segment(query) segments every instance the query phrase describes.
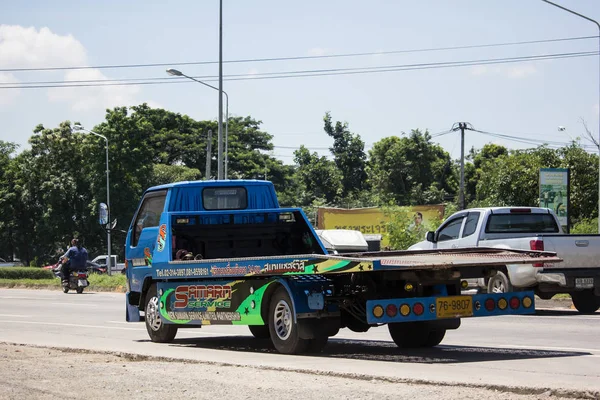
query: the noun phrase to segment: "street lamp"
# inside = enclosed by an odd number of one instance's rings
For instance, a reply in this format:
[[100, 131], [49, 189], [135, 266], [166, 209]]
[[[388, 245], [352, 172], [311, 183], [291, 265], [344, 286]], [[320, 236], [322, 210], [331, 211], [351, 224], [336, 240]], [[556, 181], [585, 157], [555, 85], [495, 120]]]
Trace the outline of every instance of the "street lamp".
[[[222, 91], [226, 98], [226, 113], [225, 136], [225, 153], [224, 174], [224, 178], [227, 179], [228, 175], [228, 119], [229, 121], [228, 112], [228, 94], [224, 91]], [[219, 91], [218, 88], [199, 80], [195, 78], [184, 74], [180, 71], [175, 69], [167, 69], [166, 71], [170, 76], [176, 76], [185, 77], [196, 82], [213, 89]], [[219, 142], [218, 148], [218, 180], [223, 178], [221, 170], [223, 165], [222, 160], [222, 155], [220, 151], [222, 148], [222, 144]], [[219, 141], [223, 139], [219, 136]]]
[[[599, 33], [599, 51], [600, 49], [600, 23], [593, 19], [588, 17], [548, 0], [542, 0], [542, 1], [570, 13], [593, 23], [597, 26]], [[599, 146], [599, 169], [598, 192], [598, 231], [600, 234], [600, 144]], [[599, 73], [599, 105], [600, 103], [600, 64], [598, 69]], [[600, 139], [600, 116], [599, 119], [599, 128], [598, 133]]]
[[104, 139], [106, 144], [106, 181], [107, 199], [108, 217], [107, 240], [107, 271], [108, 275], [111, 275], [112, 258], [111, 257], [111, 221], [110, 214], [111, 210], [110, 206], [109, 175], [109, 146], [108, 139], [104, 136], [93, 131], [85, 129], [80, 124], [76, 124], [72, 127], [74, 131], [81, 131], [86, 132]]

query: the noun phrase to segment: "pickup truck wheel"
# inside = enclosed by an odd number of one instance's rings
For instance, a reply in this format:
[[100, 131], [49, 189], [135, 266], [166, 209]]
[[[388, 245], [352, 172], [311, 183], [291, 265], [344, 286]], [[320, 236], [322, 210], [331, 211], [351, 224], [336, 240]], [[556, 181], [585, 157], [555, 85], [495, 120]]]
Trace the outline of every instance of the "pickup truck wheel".
[[584, 291], [575, 292], [571, 293], [573, 304], [578, 311], [583, 314], [592, 314], [596, 312], [600, 307], [600, 296], [595, 296], [593, 290], [582, 290]]
[[512, 285], [510, 281], [504, 272], [498, 271], [496, 275], [492, 276], [489, 280], [488, 285], [488, 293], [505, 293], [513, 291]]
[[292, 301], [285, 287], [281, 287], [276, 290], [271, 299], [269, 310], [269, 331], [272, 342], [277, 351], [283, 354], [299, 354], [304, 352], [308, 349], [311, 339], [303, 339], [299, 337], [299, 332], [297, 324], [294, 320]]
[[387, 325], [391, 336], [396, 345], [401, 348], [417, 348], [426, 346], [429, 339], [430, 330], [427, 324], [422, 322], [407, 322], [403, 323], [391, 323]]
[[176, 335], [177, 331], [177, 327], [173, 325], [163, 323], [160, 313], [160, 300], [157, 294], [156, 284], [153, 284], [150, 288], [146, 296], [145, 317], [145, 322], [148, 334], [152, 342], [167, 343], [172, 342]]
[[253, 336], [257, 339], [266, 339], [270, 338], [269, 326], [267, 325], [249, 325], [248, 327]]

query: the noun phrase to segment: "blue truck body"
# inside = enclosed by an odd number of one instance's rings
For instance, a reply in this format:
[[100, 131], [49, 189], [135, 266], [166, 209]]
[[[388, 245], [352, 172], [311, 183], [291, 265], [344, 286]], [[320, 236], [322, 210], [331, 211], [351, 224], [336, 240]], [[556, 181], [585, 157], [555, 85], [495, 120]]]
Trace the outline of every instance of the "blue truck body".
[[514, 251], [483, 248], [439, 251], [381, 252], [329, 255], [300, 208], [280, 208], [272, 183], [266, 181], [244, 180], [177, 182], [146, 190], [130, 226], [126, 241], [126, 265], [127, 271], [126, 320], [132, 322], [144, 319], [152, 341], [167, 342], [173, 340], [178, 328], [216, 324], [247, 325], [256, 337], [270, 337], [277, 350], [284, 353], [297, 353], [320, 350], [331, 336], [344, 327], [360, 332], [381, 324], [388, 324], [393, 339], [401, 347], [437, 346], [446, 330], [459, 328], [461, 318], [513, 314], [534, 313], [534, 297], [532, 292], [463, 296], [460, 288], [466, 278], [491, 275], [502, 265], [509, 263], [553, 262], [560, 260], [550, 253]]

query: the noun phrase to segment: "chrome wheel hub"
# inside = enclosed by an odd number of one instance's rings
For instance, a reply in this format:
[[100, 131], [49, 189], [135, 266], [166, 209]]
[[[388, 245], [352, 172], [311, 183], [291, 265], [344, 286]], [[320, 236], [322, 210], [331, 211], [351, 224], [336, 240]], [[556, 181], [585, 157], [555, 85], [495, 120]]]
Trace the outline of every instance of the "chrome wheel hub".
[[158, 331], [160, 329], [162, 322], [160, 316], [159, 305], [159, 301], [158, 297], [154, 296], [149, 301], [147, 305], [146, 313], [145, 317], [149, 327], [154, 331]]
[[287, 340], [291, 334], [292, 328], [293, 319], [290, 307], [286, 301], [280, 300], [277, 304], [274, 311], [274, 325], [275, 331], [279, 339], [283, 340]]

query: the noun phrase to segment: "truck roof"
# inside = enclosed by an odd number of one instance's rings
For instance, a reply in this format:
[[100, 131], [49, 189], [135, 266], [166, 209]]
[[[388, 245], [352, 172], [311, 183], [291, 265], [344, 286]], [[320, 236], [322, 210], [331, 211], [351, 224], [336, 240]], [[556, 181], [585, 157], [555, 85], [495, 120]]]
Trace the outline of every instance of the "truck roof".
[[174, 188], [175, 187], [197, 186], [201, 187], [222, 186], [234, 185], [245, 186], [269, 186], [273, 187], [272, 182], [263, 180], [199, 180], [197, 181], [183, 181], [171, 183], [150, 187], [145, 191], [151, 191]]

